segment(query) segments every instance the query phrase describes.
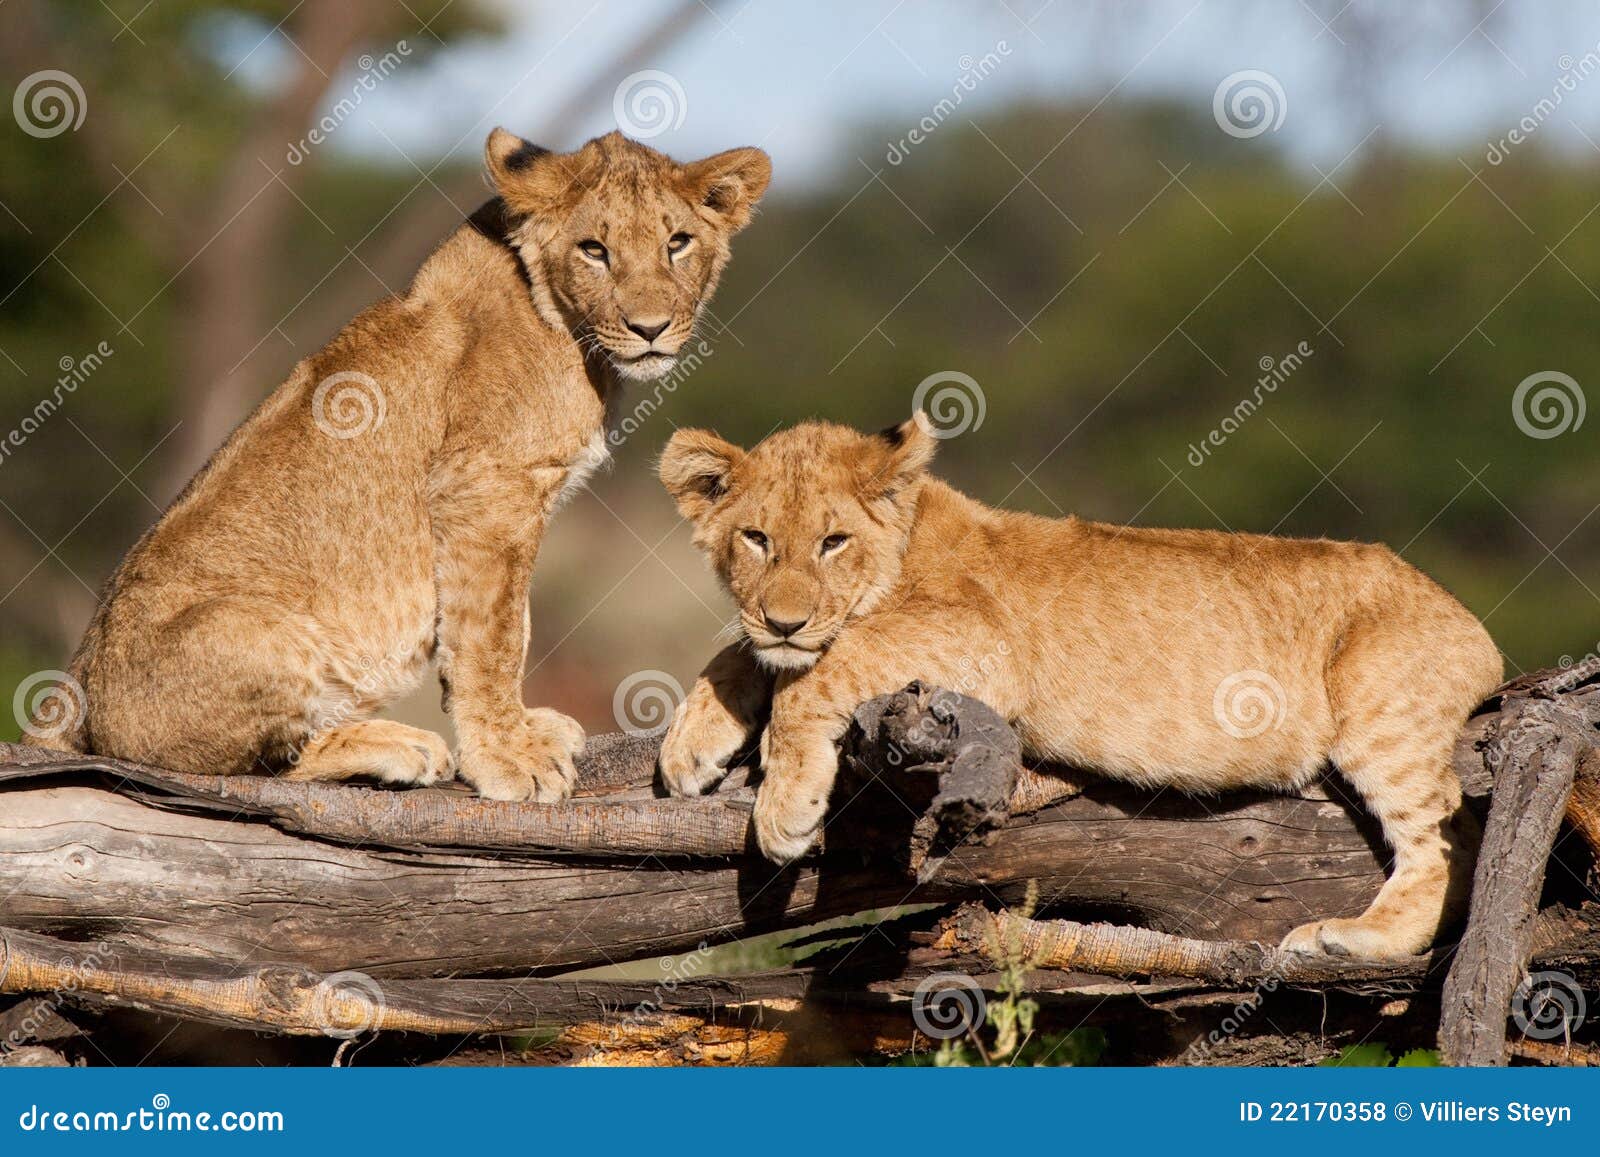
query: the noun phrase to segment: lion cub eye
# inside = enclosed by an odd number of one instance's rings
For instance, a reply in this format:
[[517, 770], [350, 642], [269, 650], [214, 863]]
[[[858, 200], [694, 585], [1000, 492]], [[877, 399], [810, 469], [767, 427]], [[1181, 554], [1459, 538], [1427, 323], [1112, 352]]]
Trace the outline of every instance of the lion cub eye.
[[827, 535], [821, 542], [821, 552], [823, 556], [831, 555], [841, 549], [848, 542], [849, 536], [841, 533]]
[[667, 242], [667, 250], [669, 254], [678, 254], [687, 248], [693, 239], [688, 234], [681, 232], [672, 235]]
[[604, 263], [608, 263], [608, 252], [605, 246], [598, 241], [590, 239], [579, 243], [578, 247], [588, 258]]
[[746, 529], [742, 533], [744, 541], [758, 552], [765, 553], [768, 547], [768, 537], [758, 530]]

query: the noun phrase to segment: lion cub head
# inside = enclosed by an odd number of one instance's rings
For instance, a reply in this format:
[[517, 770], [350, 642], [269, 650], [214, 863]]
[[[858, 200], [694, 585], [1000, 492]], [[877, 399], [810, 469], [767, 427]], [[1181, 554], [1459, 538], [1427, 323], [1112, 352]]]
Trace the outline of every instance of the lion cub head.
[[659, 464], [660, 479], [694, 529], [694, 539], [736, 602], [740, 626], [761, 662], [770, 669], [808, 669], [850, 620], [868, 612], [895, 586], [912, 529], [919, 495], [936, 444], [921, 415], [871, 436], [831, 423], [811, 422], [774, 434], [748, 452], [704, 430], [681, 429], [670, 439]]
[[757, 148], [738, 148], [686, 165], [614, 132], [591, 141], [573, 153], [555, 154], [497, 127], [486, 142], [487, 167], [496, 188], [516, 222], [510, 235], [529, 275], [536, 307], [549, 323], [568, 328], [629, 378], [652, 379], [671, 371], [729, 257], [731, 237], [747, 224], [772, 175], [769, 157]]

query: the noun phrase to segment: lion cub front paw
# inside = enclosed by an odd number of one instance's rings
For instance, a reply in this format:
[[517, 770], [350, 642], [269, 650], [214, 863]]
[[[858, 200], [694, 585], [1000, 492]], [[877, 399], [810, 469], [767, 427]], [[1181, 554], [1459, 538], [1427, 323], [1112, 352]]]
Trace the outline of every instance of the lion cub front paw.
[[1426, 951], [1430, 941], [1424, 937], [1420, 942], [1416, 936], [1403, 929], [1392, 928], [1381, 922], [1359, 918], [1334, 918], [1299, 926], [1289, 932], [1279, 945], [1282, 950], [1367, 959], [1398, 959]]
[[577, 777], [575, 758], [585, 746], [582, 726], [569, 717], [548, 708], [529, 709], [504, 733], [489, 736], [482, 744], [462, 745], [459, 775], [484, 798], [504, 801], [558, 802], [571, 796]]
[[673, 796], [684, 797], [699, 796], [712, 789], [727, 773], [728, 765], [746, 744], [745, 730], [714, 702], [708, 707], [691, 697], [681, 705], [662, 741], [658, 763], [664, 785]]
[[774, 863], [785, 865], [801, 858], [817, 842], [826, 808], [826, 799], [812, 800], [801, 794], [785, 790], [768, 779], [758, 792], [753, 820], [758, 845], [765, 856]]

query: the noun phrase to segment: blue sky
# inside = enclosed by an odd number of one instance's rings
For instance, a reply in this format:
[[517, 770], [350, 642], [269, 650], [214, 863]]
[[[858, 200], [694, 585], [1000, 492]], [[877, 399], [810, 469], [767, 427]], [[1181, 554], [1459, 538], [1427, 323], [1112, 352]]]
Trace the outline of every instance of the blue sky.
[[[1208, 105], [1221, 79], [1241, 70], [1265, 71], [1281, 86], [1284, 116], [1275, 141], [1304, 163], [1329, 168], [1379, 125], [1379, 132], [1477, 160], [1588, 54], [1600, 62], [1600, 4], [1575, 0], [1360, 2], [1341, 7], [1343, 0], [1150, 0], [1144, 3], [1073, 0], [870, 0], [805, 4], [756, 0], [709, 0], [698, 27], [648, 65], [672, 78], [673, 126], [650, 142], [684, 157], [747, 142], [771, 151], [784, 187], [800, 187], [856, 162], [862, 124], [911, 125], [953, 91], [967, 64], [993, 52], [1001, 64], [965, 94], [958, 117], [980, 121], [1009, 102], [1030, 99], [1118, 100], [1173, 94]], [[597, 102], [578, 130], [547, 140], [549, 113], [599, 72], [614, 86], [607, 68], [635, 32], [675, 5], [677, 0], [506, 0], [507, 38], [458, 45], [399, 67], [334, 135], [333, 148], [399, 161], [396, 149], [424, 162], [448, 151], [476, 154], [488, 129], [499, 122], [556, 148], [617, 125], [611, 101]], [[1579, 79], [1537, 131], [1539, 144], [1587, 153], [1600, 144], [1600, 77]], [[244, 72], [270, 85], [293, 49], [273, 42], [254, 50]], [[1394, 13], [1377, 31], [1377, 66], [1362, 74], [1361, 17]], [[330, 88], [329, 103], [348, 92], [359, 75], [354, 67]], [[240, 35], [231, 51], [241, 56], [258, 38]]]

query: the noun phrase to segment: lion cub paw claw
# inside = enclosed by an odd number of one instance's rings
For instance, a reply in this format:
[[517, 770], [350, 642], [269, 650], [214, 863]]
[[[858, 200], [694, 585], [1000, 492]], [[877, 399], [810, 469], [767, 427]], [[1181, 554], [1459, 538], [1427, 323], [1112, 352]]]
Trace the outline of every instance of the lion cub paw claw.
[[484, 798], [502, 801], [556, 803], [571, 797], [577, 778], [575, 758], [585, 746], [583, 728], [573, 719], [547, 708], [529, 709], [516, 727], [489, 746], [463, 750], [459, 775]]
[[822, 808], [791, 808], [772, 802], [772, 793], [764, 790], [759, 792], [754, 811], [754, 827], [758, 845], [766, 858], [779, 865], [786, 865], [799, 859], [807, 853], [816, 842], [821, 830], [823, 812]]
[[1412, 945], [1394, 932], [1357, 919], [1335, 918], [1299, 926], [1286, 935], [1280, 944], [1282, 950], [1313, 954], [1370, 959], [1391, 959], [1407, 957], [1422, 949]]
[[664, 786], [674, 797], [696, 797], [710, 791], [727, 773], [727, 762], [737, 751], [740, 742], [708, 745], [704, 730], [692, 711], [681, 710], [663, 738], [658, 758], [658, 765]]

